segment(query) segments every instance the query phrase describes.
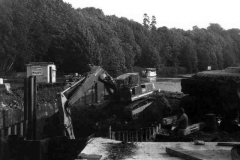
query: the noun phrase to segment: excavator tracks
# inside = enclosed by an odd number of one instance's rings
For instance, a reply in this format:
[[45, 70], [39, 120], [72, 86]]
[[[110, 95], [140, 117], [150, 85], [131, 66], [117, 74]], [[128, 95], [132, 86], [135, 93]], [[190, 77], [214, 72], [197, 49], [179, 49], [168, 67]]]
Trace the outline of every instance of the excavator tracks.
[[154, 102], [154, 99], [152, 98], [143, 98], [145, 99], [141, 99], [137, 101], [135, 101], [125, 107], [124, 111], [124, 115], [129, 119], [129, 118], [132, 119], [137, 119], [140, 114], [141, 113], [149, 106]]

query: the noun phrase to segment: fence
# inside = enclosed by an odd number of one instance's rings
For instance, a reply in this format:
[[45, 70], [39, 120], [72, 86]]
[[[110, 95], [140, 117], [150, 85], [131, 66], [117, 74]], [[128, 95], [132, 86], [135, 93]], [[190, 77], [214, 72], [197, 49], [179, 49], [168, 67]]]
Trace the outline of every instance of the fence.
[[56, 112], [57, 108], [56, 104], [46, 103], [42, 103], [38, 105], [37, 104], [37, 90], [36, 77], [30, 77], [24, 79], [24, 108], [18, 109], [12, 109], [8, 107], [7, 106], [8, 110], [1, 110], [0, 113], [0, 159], [5, 159], [3, 158], [5, 147], [6, 149], [5, 143], [7, 139], [5, 138], [9, 135], [16, 135], [22, 137], [23, 137], [27, 140], [35, 140], [43, 138], [41, 137], [45, 121], [46, 118], [50, 116]]
[[[26, 137], [27, 126], [28, 124], [28, 120], [24, 120], [24, 112], [20, 109], [11, 109], [7, 110], [4, 110], [0, 111], [0, 131], [1, 129], [0, 138], [1, 140], [5, 139], [8, 135], [16, 135], [24, 137]], [[36, 109], [36, 120], [37, 118], [36, 127], [36, 139], [41, 139], [42, 134], [43, 130], [44, 124], [45, 119], [55, 113], [57, 109], [57, 106], [54, 104], [46, 103], [39, 105]]]
[[21, 110], [2, 110], [0, 113], [0, 127], [1, 133], [0, 137], [2, 140], [8, 135], [14, 135], [25, 136], [25, 132], [28, 121], [26, 120], [24, 120], [23, 115]]
[[150, 141], [155, 138], [155, 135], [159, 133], [161, 129], [161, 125], [160, 123], [156, 125], [152, 125], [152, 127], [144, 128], [140, 130], [136, 131], [112, 131], [111, 129], [111, 125], [109, 128], [108, 138], [115, 140], [123, 141], [128, 142], [146, 142]]

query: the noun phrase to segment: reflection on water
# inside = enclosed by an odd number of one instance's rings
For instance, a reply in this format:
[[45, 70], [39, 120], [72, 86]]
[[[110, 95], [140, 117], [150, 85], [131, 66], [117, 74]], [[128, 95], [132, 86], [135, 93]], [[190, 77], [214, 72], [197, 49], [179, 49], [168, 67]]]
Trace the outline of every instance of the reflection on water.
[[157, 82], [154, 83], [154, 84], [156, 88], [156, 89], [160, 89], [166, 91], [177, 92], [181, 92], [181, 79], [179, 78], [168, 78], [166, 79], [158, 79]]

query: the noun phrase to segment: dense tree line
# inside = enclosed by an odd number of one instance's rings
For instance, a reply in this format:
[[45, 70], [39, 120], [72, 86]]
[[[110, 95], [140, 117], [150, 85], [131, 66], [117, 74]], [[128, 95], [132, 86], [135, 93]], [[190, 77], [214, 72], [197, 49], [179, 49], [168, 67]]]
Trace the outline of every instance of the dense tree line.
[[119, 18], [115, 16], [105, 16], [102, 10], [93, 8], [73, 9], [71, 5], [66, 3], [61, 0], [0, 0], [0, 72], [17, 71], [25, 71], [25, 64], [30, 62], [45, 61], [53, 62], [58, 66], [58, 70], [63, 72], [85, 72], [87, 64], [91, 63], [97, 65], [101, 65], [113, 75], [118, 75], [124, 72], [133, 70], [133, 66], [162, 68], [163, 67], [185, 67], [189, 73], [199, 71], [206, 70], [208, 66], [212, 66], [212, 69], [222, 69], [229, 66], [238, 66], [240, 63], [240, 29], [234, 29], [225, 30], [218, 24], [210, 24], [207, 29], [202, 29], [194, 26], [192, 30], [185, 31], [181, 29], [162, 27], [158, 28], [156, 26], [157, 21], [155, 16], [149, 18], [147, 14], [143, 14], [143, 24], [124, 18]]

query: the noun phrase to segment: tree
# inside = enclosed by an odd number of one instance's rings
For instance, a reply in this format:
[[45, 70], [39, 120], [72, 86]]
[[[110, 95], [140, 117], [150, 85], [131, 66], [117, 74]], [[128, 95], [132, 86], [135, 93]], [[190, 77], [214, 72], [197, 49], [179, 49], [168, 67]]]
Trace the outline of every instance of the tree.
[[145, 13], [143, 17], [144, 17], [143, 20], [143, 26], [148, 29], [149, 29], [149, 22], [150, 24], [149, 16]]
[[152, 29], [156, 29], [156, 23], [157, 25], [156, 17], [154, 16], [152, 16], [150, 27]]
[[235, 29], [225, 30], [218, 24], [210, 24], [207, 29], [201, 29], [194, 25], [193, 30], [185, 31], [181, 29], [169, 29], [165, 27], [156, 28], [156, 17], [152, 16], [150, 21], [146, 12], [143, 16], [143, 24], [124, 18], [119, 18], [115, 16], [106, 16], [101, 9], [89, 8], [79, 9], [74, 9], [71, 5], [66, 3], [61, 0], [0, 0], [0, 71], [24, 71], [26, 63], [38, 61], [53, 61], [58, 67], [58, 71], [67, 72], [77, 72], [81, 73], [86, 71], [86, 67], [88, 63], [102, 66], [113, 75], [116, 76], [127, 71], [131, 71], [134, 65], [142, 67], [185, 67], [190, 72], [206, 70], [207, 66], [211, 65], [213, 69], [221, 69], [230, 66], [235, 66], [240, 65], [240, 29]]
[[210, 23], [210, 26], [207, 27], [207, 30], [217, 33], [220, 35], [224, 35], [224, 30], [219, 24], [215, 23]]
[[184, 37], [183, 41], [181, 43], [181, 48], [179, 61], [180, 59], [180, 64], [181, 66], [186, 68], [188, 72], [189, 73], [190, 73], [198, 71], [197, 66], [198, 61], [197, 58], [197, 54], [195, 48], [195, 42], [193, 41], [188, 37]]

